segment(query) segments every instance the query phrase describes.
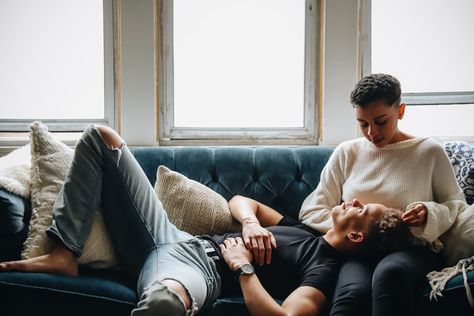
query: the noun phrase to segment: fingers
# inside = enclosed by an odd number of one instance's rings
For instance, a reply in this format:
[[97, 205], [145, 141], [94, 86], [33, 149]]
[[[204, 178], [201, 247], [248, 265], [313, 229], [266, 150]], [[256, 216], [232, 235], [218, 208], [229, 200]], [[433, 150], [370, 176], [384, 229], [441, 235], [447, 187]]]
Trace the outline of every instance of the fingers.
[[252, 249], [252, 245], [251, 240], [249, 237], [244, 237], [244, 243], [246, 248], [248, 249]]
[[425, 205], [420, 203], [416, 205], [412, 208], [403, 213], [402, 217], [403, 223], [404, 221], [407, 225], [414, 226], [418, 226], [422, 225], [426, 222], [427, 218], [427, 210], [425, 206]]
[[271, 262], [271, 255], [272, 249], [276, 248], [276, 241], [272, 233], [268, 232], [267, 236], [257, 236], [250, 238], [250, 243], [251, 247], [247, 249], [251, 250], [256, 261], [259, 265], [268, 264]]
[[250, 250], [256, 263], [260, 265], [269, 264], [271, 263], [271, 257], [272, 249], [275, 249], [277, 246], [276, 241], [272, 233], [266, 230], [263, 232], [255, 232], [244, 237], [243, 239], [239, 237], [235, 238], [229, 238], [225, 240], [223, 245], [227, 248], [234, 244], [240, 244], [245, 245], [246, 249]]
[[265, 262], [266, 264], [270, 264], [271, 262], [271, 257], [272, 247], [271, 240], [267, 238], [264, 242], [265, 242], [264, 249], [265, 247]]

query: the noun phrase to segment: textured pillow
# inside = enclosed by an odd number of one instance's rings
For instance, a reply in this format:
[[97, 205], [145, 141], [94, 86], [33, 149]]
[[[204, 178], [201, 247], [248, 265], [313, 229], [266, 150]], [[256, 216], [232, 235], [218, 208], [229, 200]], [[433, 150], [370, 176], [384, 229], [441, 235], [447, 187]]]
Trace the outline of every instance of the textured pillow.
[[20, 196], [29, 200], [31, 183], [30, 170], [31, 162], [30, 145], [26, 145], [11, 152], [7, 155], [0, 158], [0, 188]]
[[155, 186], [155, 190], [159, 199], [161, 200], [170, 220], [176, 227], [193, 235], [210, 235], [239, 230], [239, 226], [238, 222], [234, 220], [230, 212], [227, 201], [219, 194], [199, 182], [192, 180], [177, 172], [172, 171], [164, 166], [159, 166], [157, 172], [157, 178]]
[[457, 141], [459, 142], [447, 142], [443, 144], [445, 149], [452, 164], [456, 175], [456, 178], [465, 196], [466, 200], [468, 204], [473, 204], [474, 200], [474, 147], [465, 142]]
[[[62, 186], [73, 157], [73, 150], [61, 142], [54, 139], [48, 131], [48, 127], [40, 122], [35, 122], [30, 126], [31, 152], [31, 171], [32, 181], [31, 196], [32, 214], [30, 222], [28, 236], [24, 244], [22, 255], [23, 259], [39, 256], [51, 250], [51, 240], [46, 236], [45, 231], [52, 223], [52, 209], [56, 198]], [[113, 247], [102, 221], [101, 215], [97, 213], [94, 217], [91, 232], [84, 248], [82, 256], [78, 260], [79, 264], [88, 265], [99, 268], [114, 266], [117, 262]]]
[[459, 213], [454, 223], [448, 231], [440, 237], [440, 238], [444, 245], [442, 252], [446, 258], [449, 265], [454, 265], [461, 259], [474, 256], [474, 205], [471, 205]]

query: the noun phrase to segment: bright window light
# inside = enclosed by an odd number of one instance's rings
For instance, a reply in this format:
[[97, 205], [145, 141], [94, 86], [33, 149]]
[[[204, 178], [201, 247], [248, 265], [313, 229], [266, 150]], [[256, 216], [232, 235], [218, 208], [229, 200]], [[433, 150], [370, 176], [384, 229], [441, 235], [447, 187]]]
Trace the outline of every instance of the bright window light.
[[449, 92], [474, 91], [474, 0], [465, 0], [372, 0], [371, 27], [372, 73], [382, 72], [395, 75], [401, 81], [403, 93], [423, 92]]
[[0, 8], [0, 119], [104, 119], [104, 25], [103, 0], [1, 0]]
[[252, 128], [281, 127], [303, 127], [304, 123], [305, 12], [305, 0], [174, 0], [173, 44], [174, 48], [174, 127], [181, 127]]

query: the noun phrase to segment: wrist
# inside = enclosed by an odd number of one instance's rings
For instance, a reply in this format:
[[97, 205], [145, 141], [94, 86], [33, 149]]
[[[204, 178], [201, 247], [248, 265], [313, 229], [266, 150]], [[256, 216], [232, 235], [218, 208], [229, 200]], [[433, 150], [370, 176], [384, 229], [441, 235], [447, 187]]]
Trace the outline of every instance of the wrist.
[[250, 264], [250, 262], [243, 260], [241, 261], [236, 261], [231, 263], [230, 267], [232, 271], [235, 271], [239, 269], [242, 265], [246, 264]]
[[250, 276], [254, 274], [255, 272], [254, 268], [250, 263], [246, 263], [241, 265], [237, 268], [237, 269], [233, 271], [234, 275], [234, 277], [239, 277], [239, 278], [244, 275], [245, 276]]
[[242, 222], [242, 225], [248, 225], [255, 224], [260, 225], [259, 221], [255, 218], [244, 218]]

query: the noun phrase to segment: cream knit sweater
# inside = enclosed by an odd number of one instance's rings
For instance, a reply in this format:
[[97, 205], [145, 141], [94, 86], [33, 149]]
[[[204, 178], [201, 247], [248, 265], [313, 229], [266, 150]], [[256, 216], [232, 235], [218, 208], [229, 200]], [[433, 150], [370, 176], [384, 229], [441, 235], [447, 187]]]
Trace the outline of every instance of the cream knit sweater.
[[323, 233], [327, 232], [332, 226], [331, 209], [342, 202], [357, 198], [363, 203], [379, 203], [387, 206], [404, 210], [410, 208], [411, 204], [420, 202], [424, 203], [428, 210], [427, 221], [424, 226], [411, 229], [413, 235], [429, 243], [436, 241], [439, 236], [448, 230], [455, 220], [459, 211], [467, 207], [464, 196], [455, 178], [454, 172], [446, 153], [440, 144], [433, 140], [425, 138], [416, 138], [388, 145], [381, 149], [377, 148], [363, 137], [342, 143], [336, 148], [322, 172], [319, 185], [304, 201], [299, 214], [299, 219], [305, 224]]

